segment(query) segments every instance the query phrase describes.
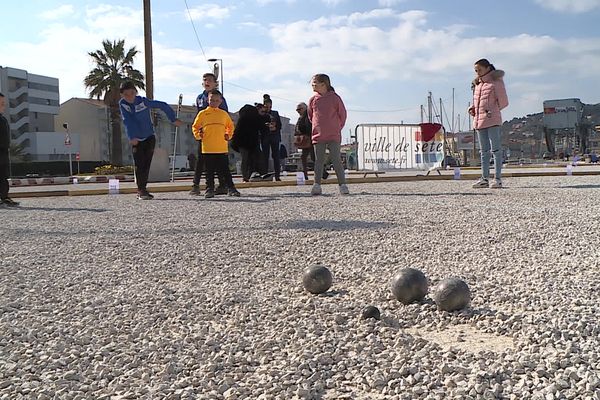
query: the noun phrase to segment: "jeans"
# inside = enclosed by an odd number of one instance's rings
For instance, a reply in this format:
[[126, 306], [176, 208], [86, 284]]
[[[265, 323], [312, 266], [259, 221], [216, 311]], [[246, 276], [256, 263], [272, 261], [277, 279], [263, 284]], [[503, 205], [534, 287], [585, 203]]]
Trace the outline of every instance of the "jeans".
[[264, 159], [263, 160], [264, 165], [268, 167], [269, 154], [271, 151], [274, 165], [275, 175], [278, 179], [280, 175], [280, 147], [281, 139], [280, 134], [273, 134], [265, 134], [262, 138], [262, 150]]
[[146, 191], [149, 173], [154, 151], [156, 140], [155, 136], [151, 136], [143, 141], [139, 141], [137, 145], [132, 145], [132, 150], [135, 167], [135, 173], [136, 183], [139, 191]]
[[314, 145], [316, 158], [314, 172], [314, 178], [316, 185], [321, 183], [326, 155], [326, 148], [329, 148], [331, 161], [332, 161], [339, 185], [346, 183], [345, 176], [345, 172], [342, 164], [340, 147], [342, 145], [338, 142], [326, 142], [324, 143], [318, 143]]
[[309, 148], [307, 148], [301, 149], [301, 157], [303, 172], [306, 180], [307, 178], [308, 180], [308, 157], [310, 157], [312, 160], [314, 164], [315, 160], [315, 153], [313, 145]]
[[215, 172], [224, 179], [219, 181], [222, 186], [224, 184], [229, 190], [235, 188], [229, 168], [229, 158], [227, 153], [205, 153], [203, 156], [205, 161], [206, 171], [206, 189], [214, 189], [214, 182]]
[[501, 131], [500, 126], [493, 126], [491, 127], [478, 130], [477, 129], [478, 139], [480, 143], [481, 151], [482, 178], [489, 179], [490, 173], [490, 160], [492, 154], [494, 159], [495, 177], [497, 181], [501, 180], [502, 161], [501, 140]]

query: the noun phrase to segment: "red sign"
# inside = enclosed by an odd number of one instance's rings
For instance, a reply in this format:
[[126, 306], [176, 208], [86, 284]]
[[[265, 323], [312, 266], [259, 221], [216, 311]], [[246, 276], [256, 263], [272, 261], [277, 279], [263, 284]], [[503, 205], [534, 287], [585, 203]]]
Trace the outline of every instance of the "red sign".
[[78, 151], [76, 154], [76, 161], [79, 161], [80, 159], [80, 154]]
[[71, 145], [71, 141], [70, 136], [69, 134], [66, 134], [64, 143], [66, 146], [70, 146]]

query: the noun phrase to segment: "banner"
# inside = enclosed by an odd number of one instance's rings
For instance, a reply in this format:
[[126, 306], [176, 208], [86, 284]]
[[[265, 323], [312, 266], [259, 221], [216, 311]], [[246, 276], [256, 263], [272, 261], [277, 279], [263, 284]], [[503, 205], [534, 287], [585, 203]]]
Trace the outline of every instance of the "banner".
[[355, 131], [358, 144], [358, 159], [359, 169], [368, 170], [420, 169], [427, 169], [441, 165], [444, 153], [444, 127], [440, 124], [425, 123], [421, 124], [366, 124], [358, 125]]

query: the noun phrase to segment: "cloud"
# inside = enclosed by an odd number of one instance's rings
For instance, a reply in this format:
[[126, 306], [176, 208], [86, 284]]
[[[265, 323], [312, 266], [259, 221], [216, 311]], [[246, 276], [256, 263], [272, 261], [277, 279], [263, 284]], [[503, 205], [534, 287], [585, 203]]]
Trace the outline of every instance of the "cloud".
[[64, 4], [55, 9], [49, 10], [44, 11], [39, 14], [39, 17], [44, 20], [56, 20], [71, 16], [75, 13], [74, 7], [69, 4]]
[[407, 0], [379, 0], [379, 5], [385, 7], [392, 7], [401, 3], [405, 2]]
[[231, 11], [235, 8], [231, 7], [222, 7], [216, 4], [206, 4], [204, 5], [190, 8], [187, 17], [192, 19], [194, 21], [210, 21], [210, 23], [219, 22], [225, 20], [231, 16]]
[[537, 4], [544, 8], [549, 9], [553, 11], [560, 12], [564, 12], [576, 14], [581, 13], [587, 12], [600, 7], [600, 0], [534, 0]]
[[[261, 47], [209, 47], [205, 53], [224, 59], [225, 94], [232, 109], [260, 100], [262, 93], [270, 93], [282, 114], [295, 119], [296, 102], [308, 100], [312, 93], [308, 82], [314, 73], [323, 72], [331, 76], [335, 87], [350, 110], [402, 110], [397, 112], [349, 113], [348, 128], [360, 122], [382, 122], [417, 121], [419, 104], [423, 103], [429, 89], [438, 97], [455, 89], [457, 109], [462, 109], [471, 98], [470, 85], [473, 61], [483, 57], [489, 58], [498, 68], [505, 70], [510, 103], [505, 118], [541, 111], [541, 100], [548, 98], [578, 97], [587, 102], [599, 102], [594, 90], [600, 82], [593, 65], [600, 65], [600, 39], [596, 37], [565, 39], [544, 35], [518, 34], [507, 36], [477, 36], [471, 27], [464, 25], [439, 26], [432, 23], [427, 12], [422, 10], [400, 12], [387, 8], [267, 25], [244, 23], [236, 25], [241, 29], [263, 29], [266, 35]], [[0, 48], [2, 64], [60, 78], [61, 101], [74, 96], [86, 96], [82, 80], [94, 66], [86, 53], [100, 48], [102, 40], [125, 38], [127, 47], [135, 46], [143, 51], [142, 9], [119, 6], [98, 5], [84, 10], [78, 24], [57, 22], [46, 24], [35, 42], [10, 42]], [[185, 104], [192, 104], [201, 87], [201, 76], [211, 68], [194, 45], [190, 49], [174, 47], [159, 36], [155, 38], [154, 49], [155, 92], [159, 99], [175, 103], [178, 94], [183, 92]], [[134, 67], [144, 71], [143, 53], [139, 53]]]

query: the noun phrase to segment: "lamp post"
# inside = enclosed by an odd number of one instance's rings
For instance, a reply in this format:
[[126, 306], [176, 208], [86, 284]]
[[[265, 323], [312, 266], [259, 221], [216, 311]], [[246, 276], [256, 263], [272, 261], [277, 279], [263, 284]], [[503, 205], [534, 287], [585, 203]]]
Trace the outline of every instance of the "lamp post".
[[63, 128], [64, 128], [66, 132], [65, 139], [64, 143], [67, 148], [69, 152], [69, 164], [70, 176], [73, 176], [73, 172], [71, 156], [71, 140], [68, 127], [68, 123], [63, 123]]
[[[219, 62], [219, 69], [220, 85], [220, 89], [222, 94], [224, 94], [223, 79], [223, 60], [221, 59], [216, 58], [212, 58], [207, 60], [209, 62]], [[213, 65], [216, 66], [216, 65], [217, 64]], [[213, 69], [214, 71], [214, 66]]]

